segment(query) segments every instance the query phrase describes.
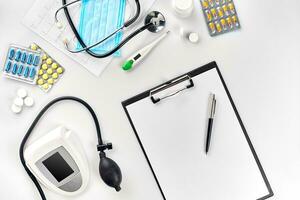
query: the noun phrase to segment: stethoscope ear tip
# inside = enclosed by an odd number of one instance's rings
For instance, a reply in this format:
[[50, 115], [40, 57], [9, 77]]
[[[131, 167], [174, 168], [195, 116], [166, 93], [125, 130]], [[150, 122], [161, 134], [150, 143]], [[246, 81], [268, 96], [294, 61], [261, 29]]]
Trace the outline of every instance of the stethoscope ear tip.
[[63, 41], [64, 44], [66, 44], [70, 41], [66, 38], [64, 38]]
[[58, 29], [62, 29], [63, 27], [63, 26], [60, 22], [56, 22], [55, 24]]

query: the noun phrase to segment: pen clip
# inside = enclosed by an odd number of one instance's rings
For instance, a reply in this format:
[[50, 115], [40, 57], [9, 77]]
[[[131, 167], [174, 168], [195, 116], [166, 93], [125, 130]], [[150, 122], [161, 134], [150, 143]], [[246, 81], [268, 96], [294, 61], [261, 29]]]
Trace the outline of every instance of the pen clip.
[[[153, 103], [155, 104], [159, 102], [164, 99], [172, 97], [190, 88], [194, 87], [194, 83], [190, 76], [189, 75], [185, 75], [183, 76], [178, 78], [174, 80], [156, 88], [154, 90], [150, 91], [150, 97]], [[182, 87], [177, 88], [177, 89], [170, 92], [167, 92], [166, 94], [159, 97], [155, 97], [155, 95], [158, 95], [158, 93], [164, 92], [173, 87], [177, 86], [186, 81], [188, 81], [188, 85], [185, 85]]]
[[209, 104], [211, 104], [209, 116], [210, 118], [214, 118], [215, 113], [216, 109], [216, 101], [215, 94], [211, 94], [211, 103]]

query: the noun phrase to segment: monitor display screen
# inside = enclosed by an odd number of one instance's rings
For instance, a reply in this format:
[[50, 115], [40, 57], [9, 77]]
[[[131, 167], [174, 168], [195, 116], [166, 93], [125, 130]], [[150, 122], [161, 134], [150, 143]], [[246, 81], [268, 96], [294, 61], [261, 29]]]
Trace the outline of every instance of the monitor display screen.
[[43, 164], [48, 170], [55, 178], [58, 182], [60, 182], [66, 178], [74, 172], [73, 170], [64, 159], [57, 151], [56, 153], [51, 156], [42, 162]]

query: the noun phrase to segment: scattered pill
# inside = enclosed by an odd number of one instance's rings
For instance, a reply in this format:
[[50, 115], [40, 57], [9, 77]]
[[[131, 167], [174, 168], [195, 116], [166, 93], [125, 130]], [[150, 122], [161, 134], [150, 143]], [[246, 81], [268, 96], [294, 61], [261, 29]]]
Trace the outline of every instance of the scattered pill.
[[31, 97], [26, 97], [24, 100], [24, 102], [25, 106], [30, 107], [32, 107], [34, 103], [34, 99]]
[[14, 104], [12, 104], [11, 109], [13, 113], [17, 114], [21, 112], [22, 111], [22, 107], [20, 107]]
[[188, 36], [190, 42], [193, 43], [198, 43], [199, 39], [199, 35], [200, 34], [193, 32], [189, 34], [189, 38]]
[[17, 95], [17, 96], [21, 98], [25, 98], [27, 95], [27, 91], [25, 89], [21, 88], [19, 90], [18, 88]]
[[34, 99], [28, 95], [26, 90], [22, 88], [21, 88], [17, 90], [17, 96], [13, 101], [11, 108], [12, 112], [15, 113], [20, 113], [25, 105], [25, 106], [30, 107], [34, 105]]
[[16, 106], [22, 107], [24, 105], [24, 101], [23, 98], [19, 97], [16, 97], [13, 102]]

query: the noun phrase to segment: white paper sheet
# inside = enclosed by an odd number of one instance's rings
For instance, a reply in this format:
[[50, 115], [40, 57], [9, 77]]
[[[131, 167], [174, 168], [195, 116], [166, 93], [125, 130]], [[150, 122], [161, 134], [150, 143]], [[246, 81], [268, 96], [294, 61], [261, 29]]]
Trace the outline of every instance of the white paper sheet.
[[[189, 199], [190, 200], [254, 200], [263, 197], [269, 193], [257, 164], [245, 137], [216, 69], [213, 69], [192, 78], [196, 86], [172, 98], [163, 100], [157, 104], [153, 104], [150, 98], [145, 98], [127, 106], [128, 111], [131, 118], [167, 200]], [[205, 144], [208, 112], [208, 99], [211, 92], [216, 94], [217, 103], [216, 116], [212, 134], [210, 150], [207, 156], [205, 153]]]
[[[26, 15], [23, 20], [23, 24], [39, 35], [44, 39], [50, 43], [63, 52], [78, 63], [84, 67], [94, 75], [99, 76], [103, 71], [108, 64], [112, 61], [113, 57], [111, 56], [107, 58], [100, 59], [94, 58], [86, 53], [80, 53], [76, 54], [70, 53], [65, 49], [62, 41], [66, 38], [73, 40], [74, 36], [62, 11], [59, 15], [59, 19], [65, 27], [60, 30], [55, 25], [54, 19], [54, 15], [57, 9], [62, 5], [60, 0], [37, 0], [32, 6]], [[156, 0], [141, 0], [141, 6], [142, 6], [140, 18], [144, 16], [151, 7]], [[70, 6], [70, 13], [74, 20], [74, 23], [77, 24], [80, 12], [80, 3]], [[135, 3], [130, 1], [130, 3], [126, 11], [130, 11], [130, 7], [134, 7]], [[124, 33], [126, 37], [127, 33]]]

